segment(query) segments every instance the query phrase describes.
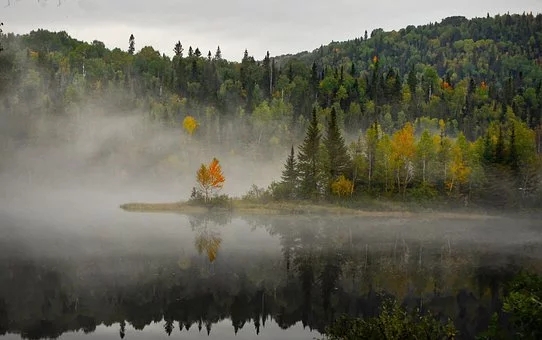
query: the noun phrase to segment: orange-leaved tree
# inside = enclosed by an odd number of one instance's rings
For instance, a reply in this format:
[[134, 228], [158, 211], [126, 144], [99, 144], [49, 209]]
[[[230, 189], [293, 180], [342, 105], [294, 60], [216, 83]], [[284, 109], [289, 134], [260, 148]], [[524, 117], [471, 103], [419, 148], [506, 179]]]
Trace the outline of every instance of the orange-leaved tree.
[[209, 196], [213, 191], [217, 191], [221, 189], [225, 181], [225, 178], [218, 160], [214, 157], [209, 165], [202, 164], [197, 172], [197, 181], [204, 196], [205, 202], [209, 201]]

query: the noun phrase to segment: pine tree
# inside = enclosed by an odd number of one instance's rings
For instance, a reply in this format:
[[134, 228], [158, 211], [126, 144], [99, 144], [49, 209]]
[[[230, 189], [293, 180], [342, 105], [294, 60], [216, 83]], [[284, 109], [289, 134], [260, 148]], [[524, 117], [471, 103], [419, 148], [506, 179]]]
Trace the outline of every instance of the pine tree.
[[263, 75], [262, 79], [261, 88], [264, 89], [264, 93], [266, 98], [270, 98], [272, 94], [272, 76], [271, 63], [269, 51], [267, 51], [266, 55], [262, 63], [263, 71]]
[[518, 174], [519, 166], [519, 160], [516, 140], [515, 125], [513, 121], [512, 121], [510, 126], [511, 130], [510, 134], [509, 151], [509, 158], [508, 156], [509, 165], [516, 176]]
[[135, 38], [133, 34], [131, 34], [129, 38], [129, 46], [128, 53], [131, 55], [133, 55], [135, 51]]
[[319, 180], [321, 176], [319, 152], [321, 136], [316, 115], [316, 109], [313, 109], [312, 118], [302, 145], [300, 146], [298, 158], [298, 171], [300, 182], [300, 196], [304, 198], [317, 198], [319, 195]]
[[219, 46], [218, 46], [216, 51], [215, 54], [214, 59], [217, 60], [221, 60], [222, 58], [222, 54]]
[[290, 199], [294, 199], [296, 196], [298, 179], [297, 168], [297, 163], [295, 159], [294, 149], [292, 144], [291, 152], [286, 161], [282, 175], [282, 184], [284, 187], [286, 195]]
[[328, 159], [327, 169], [330, 183], [340, 176], [350, 177], [349, 171], [351, 170], [351, 160], [347, 150], [343, 136], [341, 134], [337, 121], [337, 115], [334, 106], [331, 111], [330, 119], [328, 121], [327, 133], [323, 142], [326, 148]]
[[175, 45], [174, 50], [175, 56], [182, 58], [183, 54], [183, 49], [182, 45], [180, 41], [178, 41]]
[[495, 162], [500, 164], [504, 164], [506, 160], [505, 157], [504, 142], [504, 138], [503, 134], [502, 127], [503, 126], [499, 125], [498, 135], [497, 142], [495, 148]]
[[485, 165], [489, 165], [493, 163], [494, 161], [494, 153], [493, 144], [491, 140], [491, 136], [488, 130], [487, 132], [483, 142], [483, 151], [482, 158]]
[[[0, 37], [2, 36], [2, 32], [3, 32], [1, 28], [3, 25], [2, 21], [1, 23], [0, 21]], [[3, 50], [3, 48], [1, 44], [0, 45], [0, 52], [4, 51]]]

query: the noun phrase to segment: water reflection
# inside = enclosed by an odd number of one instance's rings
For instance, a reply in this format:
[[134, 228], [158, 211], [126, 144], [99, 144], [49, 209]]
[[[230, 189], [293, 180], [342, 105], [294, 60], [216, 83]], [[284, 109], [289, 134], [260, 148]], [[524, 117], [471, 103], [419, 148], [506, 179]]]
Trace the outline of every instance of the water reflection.
[[275, 253], [263, 252], [261, 243], [250, 245], [247, 251], [233, 251], [226, 248], [225, 236], [240, 222], [224, 215], [189, 217], [189, 228], [195, 249], [153, 256], [132, 254], [44, 259], [3, 254], [0, 266], [0, 334], [16, 333], [28, 339], [53, 338], [70, 331], [94, 332], [99, 325], [119, 327], [118, 337], [125, 338], [127, 325], [141, 331], [153, 323], [162, 323], [164, 335], [196, 328], [206, 337], [217, 324], [230, 321], [234, 335], [249, 324], [258, 335], [270, 320], [285, 330], [301, 322], [304, 328], [321, 332], [334, 318], [344, 313], [367, 317], [375, 315], [382, 301], [388, 296], [394, 296], [407, 306], [428, 309], [442, 317], [451, 317], [465, 338], [470, 338], [486, 327], [491, 314], [499, 308], [502, 285], [522, 267], [541, 269], [541, 257], [536, 250], [493, 248], [488, 245], [457, 244], [448, 236], [426, 240], [406, 237], [398, 233], [382, 236], [372, 229], [371, 221], [361, 227], [344, 219], [256, 217], [250, 219], [243, 233], [265, 229], [268, 234], [266, 241], [279, 240], [281, 248]]

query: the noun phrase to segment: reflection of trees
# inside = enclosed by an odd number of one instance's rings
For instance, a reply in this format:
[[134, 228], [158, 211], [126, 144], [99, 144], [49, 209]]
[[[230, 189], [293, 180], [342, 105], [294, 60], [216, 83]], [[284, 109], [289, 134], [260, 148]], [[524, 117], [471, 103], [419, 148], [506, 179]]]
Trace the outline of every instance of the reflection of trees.
[[194, 244], [199, 254], [206, 254], [210, 263], [213, 263], [217, 257], [222, 240], [220, 232], [217, 228], [219, 226], [225, 225], [231, 221], [231, 216], [228, 214], [205, 214], [203, 215], [191, 216], [189, 222], [192, 228], [196, 233]]
[[195, 246], [199, 254], [206, 253], [208, 258], [211, 263], [215, 261], [222, 240], [218, 231], [213, 230], [209, 230], [207, 226], [204, 229], [199, 231], [194, 241]]
[[[111, 325], [119, 322], [119, 337], [124, 337], [126, 324], [141, 329], [153, 322], [162, 322], [164, 332], [170, 334], [196, 327], [205, 332], [212, 332], [213, 324], [230, 318], [234, 333], [253, 322], [256, 334], [270, 317], [283, 329], [301, 321], [305, 327], [322, 331], [328, 323], [342, 313], [358, 316], [373, 316], [377, 311], [385, 294], [396, 297], [407, 307], [422, 307], [442, 316], [451, 316], [466, 338], [486, 327], [490, 315], [499, 307], [501, 285], [517, 269], [507, 266], [511, 259], [503, 255], [489, 254], [485, 257], [474, 249], [450, 251], [446, 241], [434, 246], [393, 239], [388, 242], [369, 237], [329, 221], [301, 217], [294, 223], [287, 219], [275, 218], [264, 221], [269, 232], [280, 240], [282, 247], [282, 259], [254, 254], [231, 254], [224, 250], [219, 253], [226, 266], [217, 266], [210, 275], [201, 272], [201, 261], [187, 261], [187, 266], [179, 266], [176, 255], [150, 258], [133, 257], [120, 260], [113, 258], [79, 260], [75, 259], [52, 263], [45, 261], [12, 261], [8, 264], [0, 264], [0, 332], [17, 332], [26, 338], [57, 337], [67, 331], [81, 330], [92, 333], [99, 324]], [[191, 223], [197, 238], [206, 238], [218, 226], [211, 220], [192, 218]], [[500, 260], [504, 266], [489, 266]], [[203, 245], [202, 252], [208, 254]]]

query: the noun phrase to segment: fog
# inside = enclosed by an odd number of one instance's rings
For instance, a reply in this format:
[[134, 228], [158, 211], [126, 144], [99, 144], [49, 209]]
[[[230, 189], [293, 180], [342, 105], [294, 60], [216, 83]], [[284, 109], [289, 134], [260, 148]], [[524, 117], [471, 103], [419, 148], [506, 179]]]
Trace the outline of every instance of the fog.
[[[97, 338], [118, 334], [119, 322], [127, 322], [126, 330], [130, 337], [165, 338], [163, 319], [184, 317], [188, 326], [200, 322], [213, 326], [212, 336], [219, 338], [252, 338], [264, 317], [270, 319], [260, 332], [263, 338], [312, 338], [326, 327], [328, 308], [344, 314], [357, 309], [375, 310], [380, 302], [373, 298], [373, 287], [415, 302], [417, 289], [425, 293], [434, 272], [441, 291], [430, 298], [438, 308], [445, 305], [453, 316], [465, 308], [456, 296], [456, 287], [466, 287], [474, 292], [486, 289], [482, 278], [514, 273], [518, 267], [542, 268], [542, 235], [539, 221], [528, 216], [497, 217], [478, 215], [463, 217], [440, 213], [352, 216], [248, 216], [240, 217], [186, 216], [174, 213], [132, 213], [121, 210], [118, 205], [131, 201], [160, 202], [187, 200], [195, 184], [195, 173], [200, 164], [216, 157], [220, 160], [227, 180], [222, 192], [232, 196], [242, 196], [253, 184], [263, 186], [280, 177], [285, 153], [246, 148], [236, 149], [236, 141], [228, 140], [221, 144], [209, 144], [202, 138], [187, 136], [180, 124], [165, 126], [147, 118], [144, 112], [119, 112], [98, 103], [61, 116], [3, 115], [0, 140], [0, 334], [7, 333], [7, 338], [35, 338], [60, 336], [67, 339], [86, 337], [82, 330]], [[481, 298], [469, 307], [470, 316], [457, 321], [463, 334], [475, 334], [494, 310]], [[206, 331], [184, 330], [179, 320], [176, 331], [188, 338], [207, 338]], [[236, 124], [232, 136], [251, 133], [247, 127]], [[393, 274], [407, 277], [399, 288], [388, 277]], [[307, 273], [315, 278], [306, 285]]]
[[[201, 163], [208, 163], [214, 156], [220, 160], [226, 179], [222, 192], [231, 196], [242, 196], [252, 184], [267, 186], [271, 181], [280, 177], [282, 161], [273, 157], [261, 157], [257, 160], [223, 145], [210, 145], [201, 138], [187, 136], [180, 122], [175, 126], [164, 126], [147, 118], [147, 114], [142, 112], [123, 113], [112, 111], [98, 105], [89, 105], [76, 113], [59, 116], [4, 115], [1, 130], [0, 201], [1, 211], [24, 211], [30, 214], [47, 211], [51, 215], [68, 215], [117, 209], [120, 204], [130, 201], [161, 202], [185, 200], [189, 198], [192, 187], [196, 186], [196, 171]], [[237, 125], [237, 131], [245, 128]]]

